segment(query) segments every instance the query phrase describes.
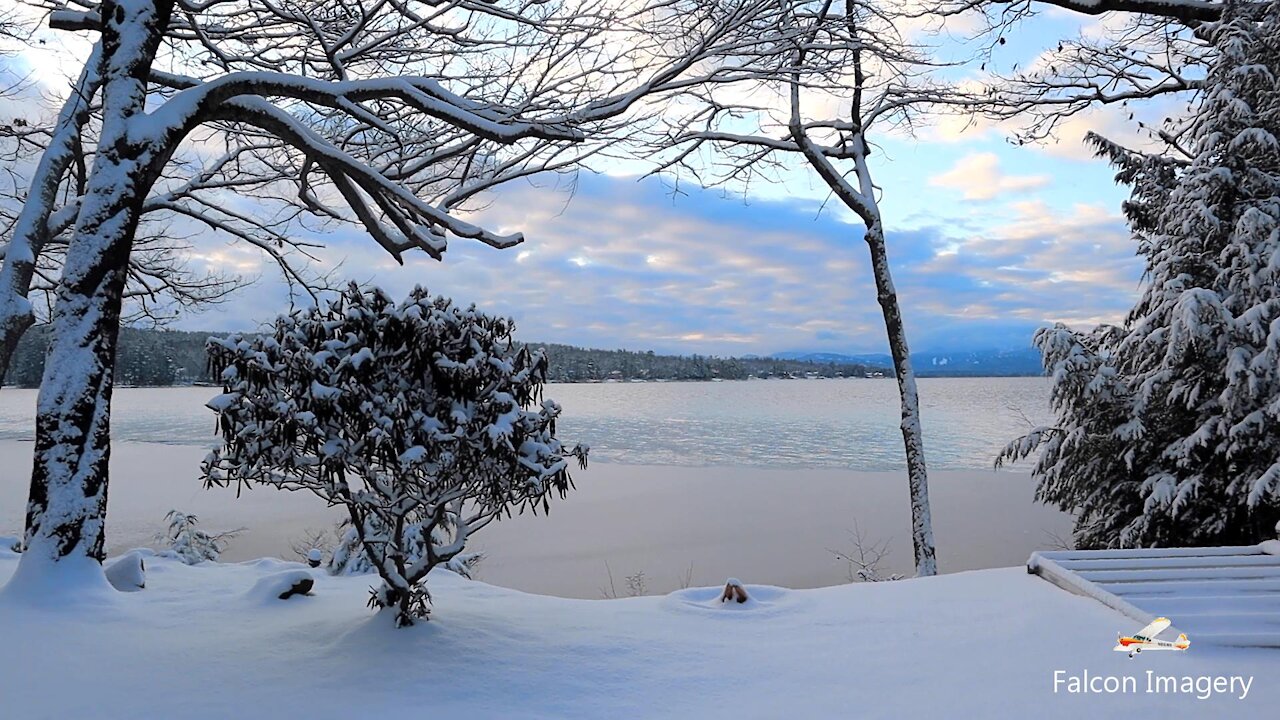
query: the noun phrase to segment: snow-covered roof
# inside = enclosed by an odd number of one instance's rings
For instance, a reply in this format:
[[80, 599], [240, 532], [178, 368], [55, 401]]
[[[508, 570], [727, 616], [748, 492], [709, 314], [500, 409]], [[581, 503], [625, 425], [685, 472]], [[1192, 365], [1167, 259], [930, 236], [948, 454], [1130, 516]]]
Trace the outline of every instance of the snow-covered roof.
[[1028, 559], [1028, 571], [1074, 593], [1092, 597], [1146, 625], [1159, 615], [1173, 619], [1175, 632], [1184, 632], [1196, 643], [1258, 647], [1280, 647], [1280, 539], [1256, 545], [1219, 547], [1036, 552]]

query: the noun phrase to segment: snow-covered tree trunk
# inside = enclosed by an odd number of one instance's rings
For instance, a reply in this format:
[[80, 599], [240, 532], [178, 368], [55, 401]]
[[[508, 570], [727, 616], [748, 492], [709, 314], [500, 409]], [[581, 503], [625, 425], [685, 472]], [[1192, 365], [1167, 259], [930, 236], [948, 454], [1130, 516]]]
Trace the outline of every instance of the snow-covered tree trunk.
[[896, 291], [891, 274], [882, 224], [878, 219], [869, 223], [865, 238], [871, 257], [873, 274], [877, 290], [877, 299], [882, 311], [899, 389], [901, 416], [900, 428], [903, 436], [912, 514], [912, 531], [916, 573], [920, 577], [936, 575], [937, 568], [928, 491], [927, 472], [916, 379], [911, 362], [907, 336]]
[[78, 81], [73, 87], [60, 112], [47, 147], [32, 177], [29, 195], [15, 224], [11, 239], [5, 250], [3, 265], [0, 269], [0, 382], [5, 378], [18, 343], [25, 332], [34, 322], [34, 315], [28, 297], [36, 261], [48, 238], [48, 222], [57, 205], [57, 193], [62, 179], [78, 153], [77, 142], [81, 129], [89, 119], [91, 103], [98, 90], [101, 46], [96, 45]]
[[172, 0], [108, 0], [100, 6], [103, 19], [101, 64], [103, 115], [101, 137], [70, 244], [52, 317], [53, 334], [37, 407], [35, 455], [29, 497], [23, 566], [48, 564], [72, 557], [102, 561], [109, 450], [109, 417], [114, 359], [129, 255], [140, 213], [160, 160], [145, 133], [132, 132], [144, 118], [147, 80], [152, 62], [172, 10]]

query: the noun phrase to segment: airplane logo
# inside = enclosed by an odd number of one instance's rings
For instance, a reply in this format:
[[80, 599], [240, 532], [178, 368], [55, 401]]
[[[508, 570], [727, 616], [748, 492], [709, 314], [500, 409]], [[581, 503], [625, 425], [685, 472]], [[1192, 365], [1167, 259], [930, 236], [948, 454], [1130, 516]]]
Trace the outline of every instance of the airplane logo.
[[1185, 634], [1180, 634], [1175, 641], [1159, 640], [1154, 638], [1170, 626], [1171, 622], [1168, 618], [1160, 617], [1130, 637], [1118, 633], [1117, 640], [1118, 644], [1112, 649], [1118, 652], [1127, 652], [1131, 658], [1145, 650], [1187, 650], [1191, 643]]

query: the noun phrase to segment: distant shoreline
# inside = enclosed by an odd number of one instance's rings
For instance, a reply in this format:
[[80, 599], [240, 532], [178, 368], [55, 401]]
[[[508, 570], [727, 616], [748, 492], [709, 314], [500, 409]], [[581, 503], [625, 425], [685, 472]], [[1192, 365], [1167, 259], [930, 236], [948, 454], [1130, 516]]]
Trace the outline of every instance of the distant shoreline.
[[[567, 383], [619, 381], [705, 381], [778, 378], [786, 379], [894, 377], [892, 358], [884, 354], [849, 355], [833, 353], [779, 353], [769, 356], [747, 355], [731, 357], [693, 353], [684, 355], [620, 349], [609, 350], [539, 342], [524, 342], [524, 346], [544, 350], [548, 359], [547, 376], [550, 381]], [[205, 348], [209, 337], [225, 337], [228, 333], [121, 328], [115, 374], [117, 387], [187, 387], [199, 382], [217, 385], [218, 378], [211, 372]], [[1030, 347], [1012, 350], [967, 350], [914, 352], [911, 357], [917, 377], [959, 377], [974, 378], [1031, 377], [1043, 375], [1040, 352]], [[28, 331], [17, 348], [6, 380], [16, 388], [36, 388], [41, 381], [49, 333], [47, 326], [37, 326]]]
[[[547, 384], [574, 384], [651, 383], [693, 383], [804, 380], [893, 380], [895, 376], [883, 375], [875, 377], [775, 377], [761, 378], [757, 377], [739, 378], [659, 378], [599, 379], [579, 380], [557, 379], [549, 380]], [[1025, 378], [1048, 377], [1047, 374], [1014, 373], [996, 374], [921, 374], [917, 373], [917, 379], [972, 379], [995, 378]], [[215, 388], [222, 387], [215, 383], [186, 383], [184, 384], [148, 385], [116, 384], [115, 389], [158, 389], [204, 387]], [[38, 390], [39, 386], [26, 386], [11, 384], [3, 384], [0, 389], [31, 390]]]

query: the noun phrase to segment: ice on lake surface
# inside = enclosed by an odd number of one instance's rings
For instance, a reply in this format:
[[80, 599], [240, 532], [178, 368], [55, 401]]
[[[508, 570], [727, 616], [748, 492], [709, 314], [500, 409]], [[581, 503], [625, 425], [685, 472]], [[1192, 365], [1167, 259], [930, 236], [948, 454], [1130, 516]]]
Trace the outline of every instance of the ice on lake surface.
[[[891, 380], [850, 379], [695, 383], [615, 383], [549, 386], [545, 394], [565, 406], [560, 436], [592, 445], [592, 466], [574, 474], [576, 490], [554, 504], [548, 516], [519, 515], [487, 527], [468, 548], [488, 553], [478, 575], [485, 581], [529, 591], [575, 597], [599, 597], [603, 586], [644, 570], [649, 592], [667, 592], [690, 576], [695, 584], [716, 584], [733, 575], [750, 582], [803, 588], [845, 582], [847, 570], [828, 550], [847, 549], [853, 526], [890, 549], [886, 572], [912, 572], [909, 500], [902, 467], [896, 384]], [[108, 499], [107, 552], [114, 554], [154, 542], [166, 511], [194, 512], [211, 532], [245, 527], [222, 558], [231, 562], [268, 555], [292, 557], [291, 545], [311, 530], [331, 527], [342, 515], [310, 494], [251, 489], [238, 499], [234, 488], [204, 490], [199, 479], [199, 463], [215, 440], [213, 413], [203, 406], [219, 389], [207, 388], [117, 389], [113, 411], [112, 481]], [[1012, 472], [992, 472], [992, 459], [1006, 441], [1047, 418], [1049, 381], [1043, 378], [922, 380], [921, 391], [938, 557], [943, 572], [1022, 564], [1032, 550], [1049, 548], [1070, 530], [1070, 517], [1033, 502], [1034, 483], [1021, 465]], [[35, 390], [0, 390], [0, 535], [20, 533], [30, 469]]]
[[[549, 384], [544, 395], [565, 407], [558, 434], [566, 440], [590, 444], [594, 460], [651, 465], [792, 467], [819, 467], [874, 471], [897, 470], [903, 467], [896, 382], [891, 379], [839, 379], [835, 380], [568, 384]], [[928, 460], [932, 470], [987, 470], [1003, 444], [1029, 429], [1028, 423], [1048, 423], [1048, 378], [946, 378], [919, 381]], [[220, 391], [216, 388], [120, 388], [114, 394], [112, 429], [115, 440], [205, 446], [216, 444], [213, 413], [203, 405]], [[0, 439], [33, 440], [35, 390], [0, 390]]]

